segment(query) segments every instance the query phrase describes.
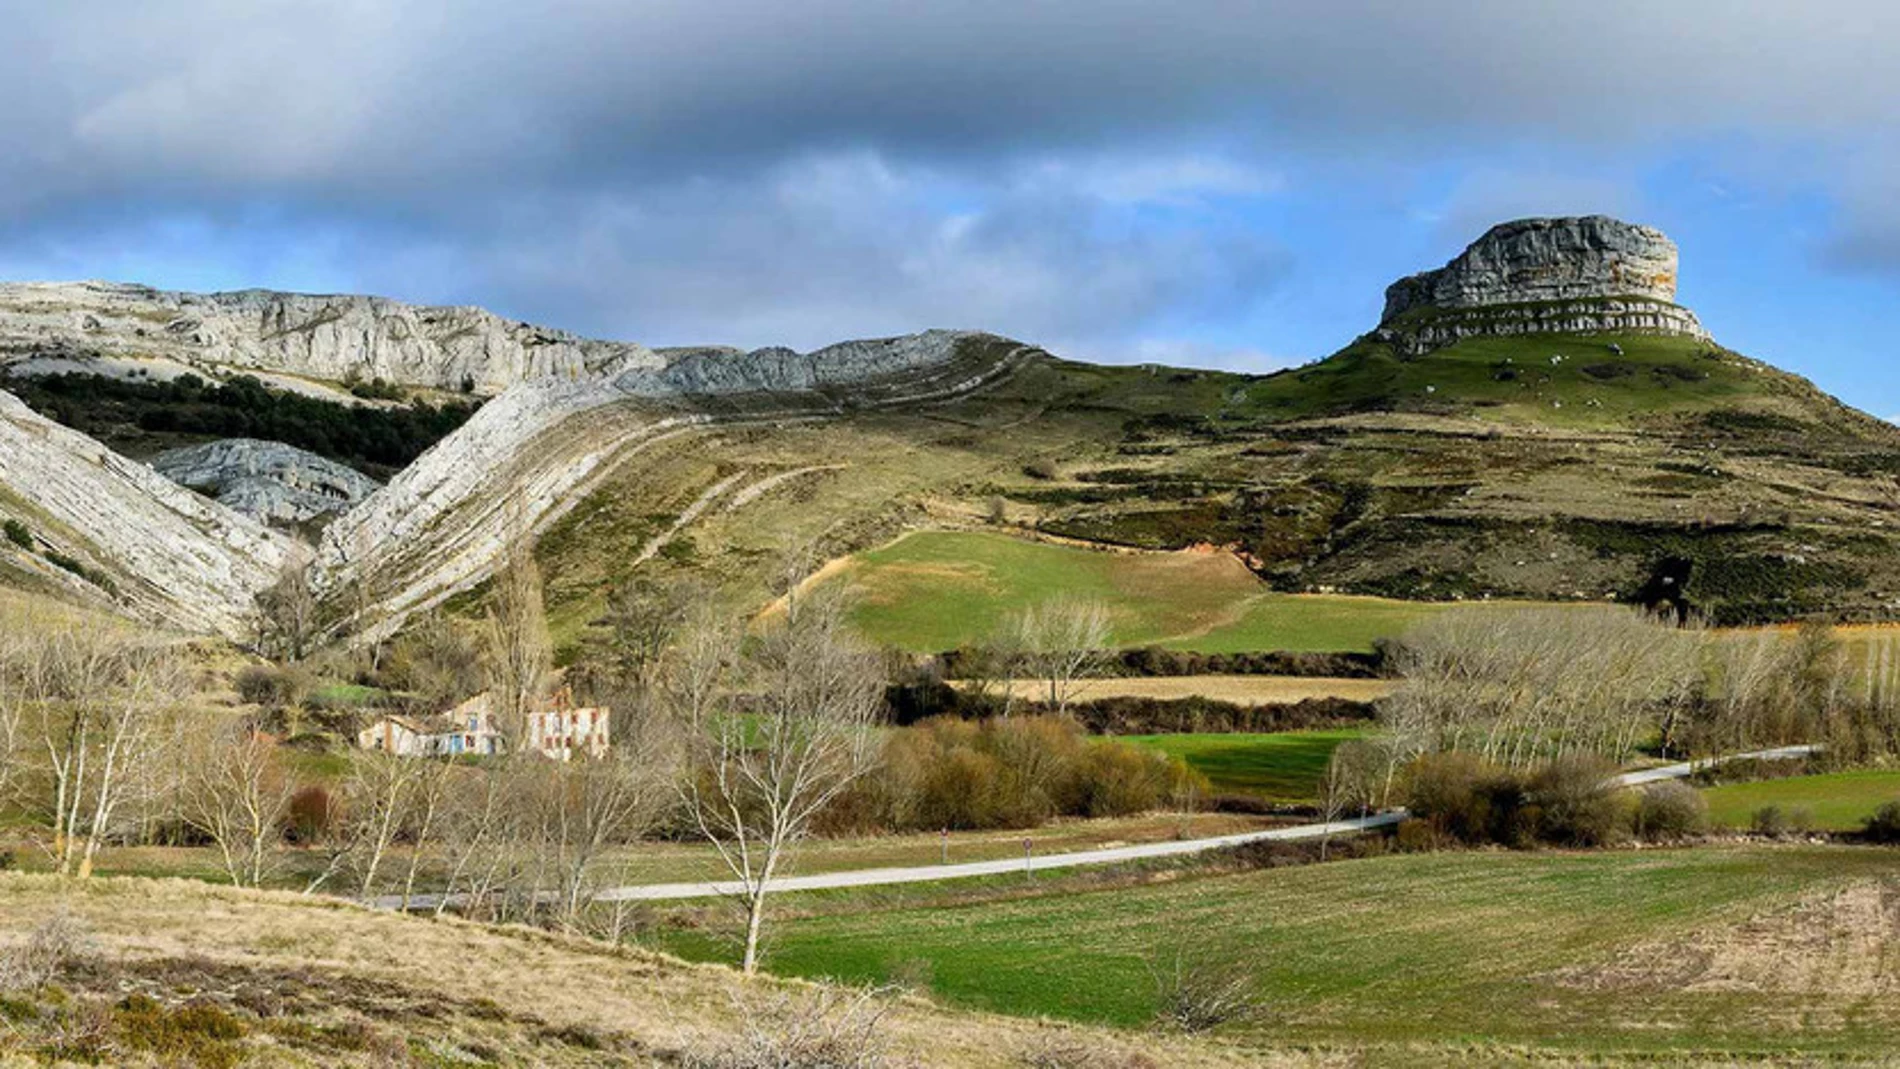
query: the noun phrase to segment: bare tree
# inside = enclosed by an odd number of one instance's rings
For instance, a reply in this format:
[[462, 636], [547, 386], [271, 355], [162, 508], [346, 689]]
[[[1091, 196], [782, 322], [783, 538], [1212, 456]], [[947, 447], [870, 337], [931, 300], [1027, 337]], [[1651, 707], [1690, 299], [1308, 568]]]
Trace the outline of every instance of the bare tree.
[[541, 696], [553, 658], [543, 604], [541, 577], [526, 538], [515, 541], [501, 569], [497, 573], [483, 632], [486, 676], [495, 724], [510, 753], [517, 752], [525, 741], [528, 720]]
[[294, 785], [282, 768], [273, 742], [249, 725], [233, 724], [211, 734], [207, 742], [193, 756], [183, 784], [182, 812], [186, 822], [215, 843], [228, 876], [238, 886], [260, 886], [273, 871]]
[[743, 662], [744, 679], [759, 696], [755, 709], [742, 709], [727, 696], [738, 688], [719, 688], [708, 674], [715, 652], [730, 648], [725, 639], [707, 639], [698, 677], [670, 687], [688, 734], [692, 763], [677, 783], [693, 820], [742, 888], [739, 897], [745, 913], [744, 970], [756, 971], [768, 889], [820, 812], [871, 767], [878, 747], [873, 725], [881, 704], [879, 661], [848, 632], [842, 598], [823, 588], [811, 595], [789, 595], [783, 616], [760, 637]]
[[304, 660], [315, 638], [318, 625], [318, 602], [312, 587], [308, 570], [301, 560], [294, 558], [286, 560], [275, 581], [257, 595], [257, 628], [259, 645], [268, 655], [292, 662]]
[[1398, 656], [1402, 684], [1382, 706], [1382, 715], [1396, 748], [1413, 753], [1462, 748], [1507, 766], [1520, 768], [1567, 753], [1591, 752], [1618, 762], [1627, 758], [1641, 739], [1668, 724], [1691, 702], [1702, 680], [1702, 632], [1678, 628], [1634, 610], [1608, 607], [1509, 610], [1477, 607], [1446, 611], [1405, 635]]
[[[1362, 817], [1371, 807], [1385, 773], [1385, 761], [1378, 745], [1360, 740], [1349, 740], [1336, 747], [1330, 756], [1322, 782], [1322, 820], [1328, 824], [1341, 820], [1356, 808]], [[1323, 861], [1328, 855], [1332, 834], [1329, 829], [1322, 839], [1320, 856]]]
[[187, 681], [183, 661], [176, 649], [121, 632], [76, 626], [48, 632], [31, 650], [25, 664], [28, 700], [35, 713], [51, 782], [50, 816], [54, 834], [51, 852], [57, 872], [86, 878], [91, 874], [99, 847], [126, 805], [150, 779], [143, 774], [167, 760], [158, 750], [168, 734], [160, 729], [173, 713]]
[[355, 874], [358, 897], [371, 898], [379, 886], [378, 879], [389, 853], [411, 815], [416, 796], [431, 762], [372, 751], [355, 754], [346, 788], [341, 835], [348, 848], [342, 855]]
[[1054, 712], [1065, 714], [1079, 684], [1105, 661], [1111, 632], [1109, 611], [1100, 601], [1061, 596], [1029, 608], [1015, 615], [1006, 629], [1029, 672], [1046, 683], [1048, 703]]

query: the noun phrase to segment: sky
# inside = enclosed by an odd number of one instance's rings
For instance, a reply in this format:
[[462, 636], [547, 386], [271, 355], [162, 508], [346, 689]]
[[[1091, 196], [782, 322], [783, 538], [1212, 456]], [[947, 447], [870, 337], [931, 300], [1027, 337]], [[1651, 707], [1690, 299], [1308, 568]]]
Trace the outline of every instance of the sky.
[[1198, 0], [541, 0], [326, 0], [0, 0], [0, 278], [132, 280], [166, 288], [368, 292], [424, 303], [477, 304], [514, 318], [649, 344], [816, 345], [936, 327], [992, 329], [1078, 359], [1272, 370], [1325, 356], [1376, 324], [1385, 284], [1448, 260], [1493, 223], [1528, 215], [1610, 214], [1662, 228], [1682, 249], [1680, 296], [1725, 345], [1802, 373], [1850, 403], [1881, 415], [1900, 413], [1900, 122], [1900, 3], [1820, 0], [1309, 2]]

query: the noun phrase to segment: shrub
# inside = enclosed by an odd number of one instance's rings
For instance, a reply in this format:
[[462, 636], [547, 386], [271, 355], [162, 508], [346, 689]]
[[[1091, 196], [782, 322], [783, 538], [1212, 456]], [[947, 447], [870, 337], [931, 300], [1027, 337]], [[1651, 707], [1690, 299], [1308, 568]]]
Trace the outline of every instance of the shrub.
[[1632, 821], [1626, 794], [1612, 783], [1616, 768], [1607, 761], [1593, 754], [1575, 753], [1559, 756], [1531, 777], [1527, 785], [1530, 801], [1538, 808], [1536, 836], [1547, 841], [1580, 846], [1602, 845], [1626, 836]]
[[339, 802], [323, 786], [312, 784], [297, 789], [289, 800], [285, 822], [287, 835], [294, 843], [307, 844], [321, 842], [331, 834], [341, 814]]
[[[888, 733], [880, 766], [826, 814], [825, 830], [915, 830], [1033, 827], [1055, 816], [1105, 816], [1133, 814], [1161, 806], [1191, 773], [1182, 762], [1116, 739], [1090, 739], [1074, 721], [1056, 716], [1021, 716], [974, 721], [951, 717], [932, 718]], [[1205, 780], [1194, 781], [1200, 793], [1207, 793]]]
[[1751, 827], [1756, 834], [1778, 838], [1794, 835], [1803, 835], [1812, 830], [1813, 822], [1811, 812], [1804, 807], [1797, 806], [1784, 809], [1780, 805], [1769, 804], [1755, 811], [1751, 818]]
[[20, 944], [0, 950], [0, 992], [36, 990], [51, 982], [66, 965], [87, 953], [89, 942], [88, 930], [84, 922], [62, 908], [35, 927]]
[[[811, 995], [781, 993], [767, 1006], [741, 1005], [741, 1031], [713, 1046], [688, 1052], [682, 1062], [689, 1069], [878, 1069], [891, 1064], [882, 1022], [889, 1005], [882, 991], [870, 988], [847, 991], [826, 987]], [[743, 1001], [747, 996], [733, 995]]]
[[1638, 836], [1650, 840], [1679, 839], [1698, 834], [1707, 828], [1708, 808], [1706, 800], [1701, 793], [1681, 782], [1665, 781], [1648, 785], [1640, 795], [1635, 816], [1635, 831]]
[[236, 691], [243, 702], [273, 708], [280, 708], [296, 703], [307, 689], [303, 678], [294, 671], [273, 665], [250, 665], [241, 670], [235, 680]]
[[1875, 813], [1866, 820], [1863, 829], [1865, 836], [1873, 841], [1883, 843], [1900, 843], [1900, 800], [1885, 802], [1876, 809]]
[[1258, 1019], [1264, 1010], [1258, 983], [1251, 971], [1241, 964], [1215, 964], [1206, 954], [1191, 954], [1179, 947], [1170, 956], [1147, 962], [1156, 993], [1156, 1023], [1163, 1028], [1191, 1033], [1208, 1032], [1223, 1025]]
[[135, 994], [120, 1003], [115, 1014], [117, 1034], [124, 1045], [133, 1050], [151, 1053], [163, 1062], [219, 1069], [236, 1066], [242, 1058], [242, 1050], [237, 1044], [247, 1032], [244, 1024], [233, 1015], [213, 1005], [196, 1002], [169, 1009], [148, 996]]
[[3, 525], [5, 535], [8, 540], [20, 548], [32, 549], [34, 545], [34, 539], [30, 529], [27, 525], [16, 519], [6, 519]]
[[1455, 751], [1421, 756], [1409, 767], [1407, 779], [1407, 807], [1430, 824], [1433, 831], [1442, 838], [1472, 844], [1499, 842], [1517, 845], [1526, 839], [1519, 831], [1524, 803], [1524, 789], [1513, 774], [1486, 763], [1474, 754]]
[[1025, 464], [1022, 469], [1025, 475], [1038, 480], [1053, 480], [1059, 477], [1059, 468], [1053, 460], [1047, 459], [1036, 459]]

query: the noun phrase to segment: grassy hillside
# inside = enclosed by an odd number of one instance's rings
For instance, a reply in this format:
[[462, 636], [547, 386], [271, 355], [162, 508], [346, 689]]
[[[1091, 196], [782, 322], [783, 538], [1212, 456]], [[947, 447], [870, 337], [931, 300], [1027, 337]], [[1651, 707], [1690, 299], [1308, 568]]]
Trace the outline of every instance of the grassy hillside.
[[[377, 913], [332, 901], [213, 888], [182, 881], [111, 879], [78, 884], [0, 873], [0, 947], [10, 952], [53, 918], [72, 936], [46, 987], [10, 990], [0, 1001], [0, 1054], [32, 1064], [109, 1064], [117, 1066], [657, 1066], [738, 1064], [715, 1060], [751, 1028], [769, 1036], [830, 1019], [807, 1010], [822, 993], [808, 985], [755, 980], [578, 937]], [[1172, 1066], [1236, 1066], [1243, 1060], [1217, 1047], [1162, 1037], [1123, 1036], [939, 1009], [917, 1000], [893, 1000], [877, 1029], [893, 1061], [979, 1067], [1022, 1066], [1031, 1055], [1074, 1046], [1107, 1058], [1147, 1057]]]
[[1062, 594], [1099, 600], [1109, 607], [1116, 646], [1156, 645], [1207, 652], [1258, 650], [1345, 651], [1369, 650], [1377, 639], [1394, 637], [1438, 606], [1371, 598], [1277, 594], [1230, 554], [1219, 552], [1140, 553], [1108, 552], [987, 533], [938, 531], [912, 533], [893, 544], [855, 557], [839, 574], [863, 593], [855, 616], [863, 631], [899, 648], [931, 652], [979, 642], [995, 635], [1009, 614]]
[[[1406, 855], [1068, 893], [1001, 893], [983, 900], [933, 902], [931, 890], [800, 900], [809, 913], [782, 925], [772, 961], [780, 971], [866, 980], [899, 968], [926, 969], [939, 996], [959, 1005], [1133, 1025], [1148, 1019], [1156, 1003], [1147, 963], [1184, 953], [1191, 959], [1251, 968], [1268, 1014], [1247, 1040], [1364, 1052], [1358, 1065], [1399, 1065], [1647, 1060], [1748, 1059], [1788, 1052], [1871, 1062], [1900, 1041], [1900, 1021], [1883, 1008], [1900, 988], [1900, 933], [1881, 896], [1894, 893], [1892, 851], [1841, 847], [1742, 847], [1636, 852]], [[698, 953], [702, 946], [686, 933], [674, 945]]]
[[[1056, 588], [1092, 591], [1116, 603], [1119, 639], [1208, 649], [1354, 648], [1401, 627], [1412, 608], [1366, 604], [1301, 619], [1297, 604], [1247, 598], [1245, 576], [1219, 563], [1175, 564], [1171, 580], [1119, 559], [958, 535], [924, 535], [886, 546], [904, 530], [950, 527], [1012, 533], [1027, 528], [1077, 541], [1155, 550], [1228, 546], [1276, 593], [1331, 592], [1420, 602], [1482, 597], [1569, 601], [1638, 596], [1673, 573], [1694, 605], [1725, 624], [1785, 619], [1825, 610], [1878, 618], [1899, 588], [1900, 431], [1842, 407], [1800, 379], [1708, 344], [1658, 336], [1474, 338], [1414, 359], [1368, 337], [1322, 363], [1267, 376], [1033, 360], [1008, 380], [955, 403], [795, 426], [712, 428], [639, 455], [547, 534], [540, 550], [553, 592], [562, 643], [573, 649], [599, 612], [601, 585], [631, 573], [638, 551], [662, 540], [638, 571], [714, 577], [740, 606], [760, 604], [773, 593], [763, 578], [791, 540], [814, 544], [828, 557], [865, 553], [854, 569], [873, 597], [864, 620], [884, 639], [910, 649], [944, 648], [980, 635], [1015, 604]], [[684, 508], [734, 474], [733, 490], [671, 538], [660, 538]]]

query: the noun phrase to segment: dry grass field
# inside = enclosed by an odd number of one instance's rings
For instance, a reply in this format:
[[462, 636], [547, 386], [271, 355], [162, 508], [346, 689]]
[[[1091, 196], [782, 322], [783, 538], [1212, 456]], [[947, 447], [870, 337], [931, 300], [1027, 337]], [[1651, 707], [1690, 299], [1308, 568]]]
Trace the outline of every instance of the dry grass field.
[[[387, 914], [319, 899], [214, 888], [186, 881], [114, 879], [64, 885], [48, 876], [0, 876], [0, 948], [10, 955], [55, 916], [76, 938], [45, 988], [0, 992], [0, 1063], [10, 1066], [79, 1061], [128, 1066], [682, 1066], [719, 1053], [754, 1027], [769, 1033], [811, 1018], [824, 989], [798, 981], [745, 980], [736, 973], [577, 937]], [[1337, 1065], [1337, 1059], [1301, 1055], [1245, 1056], [1213, 1044], [947, 1010], [916, 998], [893, 997], [875, 1007], [884, 1014], [878, 1033], [893, 1066], [1154, 1066]], [[67, 1035], [50, 1037], [53, 1020], [68, 1026]], [[75, 1023], [97, 1034], [75, 1037]], [[1053, 1052], [1067, 1060], [1032, 1062]]]
[[[1121, 677], [1084, 680], [1076, 686], [1072, 701], [1090, 701], [1123, 697], [1174, 700], [1198, 697], [1246, 706], [1296, 703], [1307, 699], [1334, 698], [1365, 702], [1376, 701], [1390, 693], [1394, 685], [1392, 680], [1242, 675], [1202, 675], [1169, 677]], [[1011, 686], [1016, 698], [1033, 700], [1046, 697], [1047, 683], [1039, 680], [1015, 680]], [[959, 687], [967, 685], [964, 681], [952, 681]]]

